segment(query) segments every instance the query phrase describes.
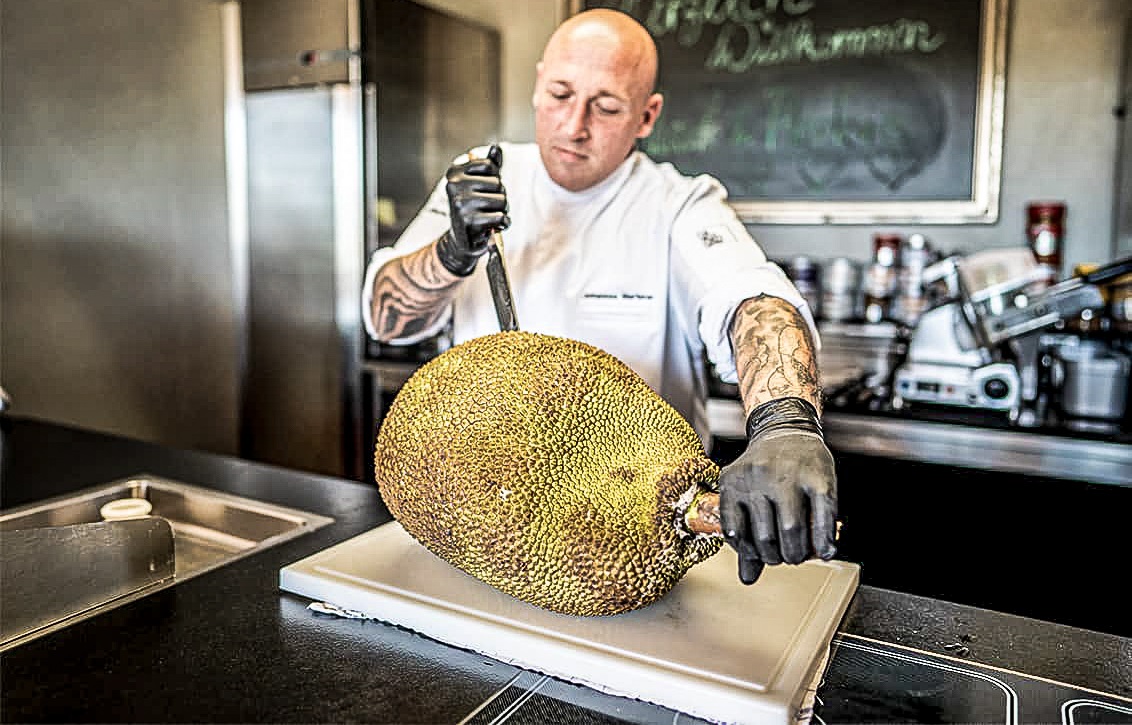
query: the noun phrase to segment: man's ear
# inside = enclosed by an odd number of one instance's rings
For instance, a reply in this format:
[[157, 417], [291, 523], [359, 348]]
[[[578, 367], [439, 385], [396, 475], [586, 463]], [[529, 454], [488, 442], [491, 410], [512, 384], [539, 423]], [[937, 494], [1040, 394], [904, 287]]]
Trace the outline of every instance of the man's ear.
[[636, 138], [641, 139], [648, 137], [652, 132], [653, 128], [661, 113], [663, 105], [663, 96], [659, 93], [653, 93], [649, 98], [645, 105], [641, 118], [641, 123], [636, 134]]
[[533, 108], [537, 109], [539, 92], [541, 88], [541, 78], [544, 64], [541, 60], [536, 63], [536, 80], [534, 90], [533, 90], [531, 99]]

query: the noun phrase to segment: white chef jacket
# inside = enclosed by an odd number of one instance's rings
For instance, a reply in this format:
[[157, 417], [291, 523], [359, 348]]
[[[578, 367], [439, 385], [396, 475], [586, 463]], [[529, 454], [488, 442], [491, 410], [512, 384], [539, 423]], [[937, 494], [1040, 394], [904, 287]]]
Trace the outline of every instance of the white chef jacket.
[[[737, 375], [728, 332], [735, 309], [743, 300], [762, 294], [783, 298], [799, 309], [817, 342], [817, 331], [808, 304], [778, 266], [769, 261], [726, 202], [726, 189], [711, 176], [686, 177], [668, 163], [658, 163], [636, 150], [604, 182], [580, 192], [567, 191], [553, 182], [543, 167], [536, 144], [502, 144], [501, 178], [507, 193], [511, 225], [503, 234], [505, 259], [520, 329], [584, 341], [613, 354], [633, 369], [692, 424], [707, 447], [711, 444], [706, 410], [707, 382], [703, 361], [704, 351], [723, 381], [736, 383]], [[441, 179], [425, 205], [394, 246], [376, 250], [368, 263], [363, 292], [363, 317], [368, 334], [377, 338], [371, 314], [373, 280], [382, 264], [432, 243], [450, 227], [445, 181]], [[413, 344], [439, 333], [451, 318], [454, 344], [500, 330], [486, 274], [477, 269], [460, 288], [451, 306], [430, 328], [391, 344]]]

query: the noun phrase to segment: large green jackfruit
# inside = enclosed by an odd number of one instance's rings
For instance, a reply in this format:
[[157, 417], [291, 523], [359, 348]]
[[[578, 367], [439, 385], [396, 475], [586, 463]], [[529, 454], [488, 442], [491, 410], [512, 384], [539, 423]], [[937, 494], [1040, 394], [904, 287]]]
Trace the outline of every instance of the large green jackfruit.
[[679, 522], [694, 494], [716, 489], [719, 471], [691, 426], [624, 363], [602, 350], [574, 340], [525, 332], [501, 332], [459, 344], [425, 364], [407, 381], [389, 409], [378, 434], [375, 458], [376, 479], [387, 506], [406, 531], [432, 552], [467, 573], [519, 599], [557, 612], [579, 615], [612, 615], [644, 606], [663, 596], [692, 566], [717, 552], [723, 539], [690, 533]]

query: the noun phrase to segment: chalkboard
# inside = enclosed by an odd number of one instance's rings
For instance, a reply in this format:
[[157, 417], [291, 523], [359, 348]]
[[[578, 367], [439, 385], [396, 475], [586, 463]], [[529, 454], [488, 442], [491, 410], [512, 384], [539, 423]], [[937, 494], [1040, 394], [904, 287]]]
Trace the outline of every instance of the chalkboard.
[[997, 219], [1004, 77], [1005, 0], [594, 0], [585, 0], [574, 9], [605, 7], [625, 11], [643, 23], [656, 40], [660, 55], [658, 86], [666, 102], [653, 134], [641, 144], [653, 158], [672, 162], [685, 173], [711, 173], [727, 187], [733, 204], [747, 222], [991, 222]]

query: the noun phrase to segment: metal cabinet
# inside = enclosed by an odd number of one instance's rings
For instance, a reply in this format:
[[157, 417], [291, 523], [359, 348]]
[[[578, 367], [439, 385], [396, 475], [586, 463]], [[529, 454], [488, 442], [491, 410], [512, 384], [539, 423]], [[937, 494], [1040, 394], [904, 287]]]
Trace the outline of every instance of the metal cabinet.
[[1124, 61], [1120, 89], [1120, 101], [1118, 114], [1121, 126], [1120, 142], [1118, 151], [1119, 157], [1117, 179], [1116, 241], [1115, 258], [1123, 258], [1132, 254], [1132, 121], [1130, 117], [1132, 113], [1132, 16], [1126, 24], [1124, 42]]
[[358, 50], [358, 0], [240, 0], [245, 90], [251, 91], [349, 81], [349, 55]]

